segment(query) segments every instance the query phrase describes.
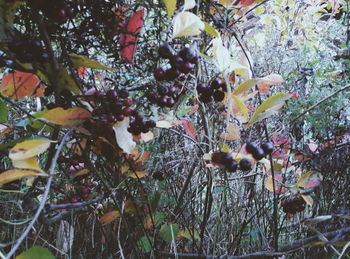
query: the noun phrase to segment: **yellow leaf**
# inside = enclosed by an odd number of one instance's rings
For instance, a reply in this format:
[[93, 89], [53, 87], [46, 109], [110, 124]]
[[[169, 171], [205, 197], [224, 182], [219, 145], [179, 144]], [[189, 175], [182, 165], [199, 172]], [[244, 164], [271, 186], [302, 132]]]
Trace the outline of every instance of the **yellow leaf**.
[[188, 229], [183, 229], [185, 230], [180, 230], [180, 232], [178, 233], [176, 238], [179, 239], [181, 238], [185, 238], [189, 240], [192, 240], [193, 238], [198, 241], [199, 239], [200, 241], [200, 237], [198, 231], [199, 230], [194, 230], [190, 232], [190, 230]]
[[34, 170], [41, 171], [41, 168], [40, 168], [37, 160], [36, 157], [31, 157], [26, 159], [20, 160], [14, 160], [13, 162], [13, 166], [16, 168], [26, 169], [30, 169]]
[[57, 76], [58, 82], [58, 86], [60, 90], [66, 89], [75, 94], [80, 94], [80, 90], [79, 88], [73, 79], [68, 73], [66, 69], [66, 68], [61, 67], [58, 71]]
[[115, 211], [111, 211], [103, 215], [99, 220], [99, 221], [102, 225], [106, 225], [117, 219], [119, 216], [120, 218], [120, 212], [116, 210]]
[[115, 70], [114, 68], [108, 67], [101, 64], [99, 62], [95, 61], [83, 56], [75, 54], [71, 54], [67, 55], [69, 56], [75, 68], [82, 67], [95, 69], [108, 70]]
[[302, 188], [312, 188], [318, 186], [321, 182], [323, 178], [322, 174], [318, 173], [320, 172], [313, 171], [309, 171], [304, 174], [303, 174], [296, 184], [297, 187]]
[[176, 7], [177, 0], [163, 0], [164, 3], [166, 7], [167, 11], [168, 17], [171, 18], [175, 11]]
[[135, 179], [140, 178], [142, 178], [148, 175], [148, 172], [146, 171], [139, 171], [132, 173], [128, 174], [128, 176]]
[[89, 173], [89, 169], [85, 168], [81, 170], [79, 170], [75, 173], [72, 175], [75, 177], [85, 175]]
[[221, 38], [216, 38], [212, 41], [213, 45], [212, 50], [214, 58], [215, 58], [215, 64], [220, 72], [230, 72], [233, 70], [231, 69], [232, 61], [230, 51], [225, 47], [223, 45]]
[[[268, 98], [257, 108], [252, 117], [249, 123], [249, 125], [251, 125], [255, 122], [257, 121], [257, 117], [261, 115], [262, 113], [266, 113], [264, 117], [263, 115], [263, 118], [268, 118], [266, 117], [271, 116], [276, 109], [276, 107], [281, 107], [281, 105], [283, 105], [285, 101], [291, 98], [291, 95], [289, 94], [283, 93], [279, 93]], [[271, 111], [272, 111], [272, 113], [268, 113]]]
[[205, 31], [212, 36], [216, 38], [219, 38], [220, 36], [217, 30], [211, 26], [211, 25], [206, 22], [204, 22], [205, 26]]
[[5, 135], [9, 133], [9, 131], [10, 133], [12, 129], [5, 125], [4, 124], [0, 124], [0, 137]]
[[83, 108], [77, 107], [66, 109], [66, 110], [60, 107], [59, 107], [47, 111], [47, 112], [42, 115], [41, 114], [41, 119], [45, 120], [45, 121], [65, 127], [72, 127], [79, 124], [83, 123], [86, 120], [92, 117], [91, 113]]
[[249, 118], [248, 109], [242, 100], [237, 97], [233, 95], [232, 97], [235, 102], [238, 106], [240, 108], [241, 112], [246, 120], [247, 122]]
[[123, 121], [119, 122], [116, 123], [113, 127], [114, 133], [115, 131], [116, 140], [119, 146], [122, 150], [128, 154], [131, 154], [133, 149], [135, 148], [136, 144], [133, 140], [133, 138], [132, 134], [128, 132], [127, 128], [129, 127], [129, 117], [125, 117]]
[[201, 33], [201, 31], [205, 29], [205, 25], [204, 24], [200, 19], [199, 17], [192, 13], [187, 11], [179, 13], [175, 16], [174, 21], [173, 38], [181, 37], [186, 36], [195, 36]]
[[4, 172], [0, 174], [0, 185], [1, 185], [14, 181], [21, 179], [25, 177], [32, 176], [47, 176], [46, 174], [42, 173], [38, 173], [37, 171], [22, 169], [13, 169]]
[[301, 195], [301, 196], [304, 200], [309, 206], [313, 206], [313, 200], [311, 196], [309, 195]]
[[255, 79], [249, 79], [251, 80], [247, 80], [240, 84], [232, 93], [234, 95], [239, 95], [244, 93], [251, 89], [253, 87], [254, 87], [257, 82], [257, 80]]
[[227, 132], [221, 134], [220, 136], [221, 138], [226, 140], [231, 141], [235, 140], [240, 139], [240, 129], [238, 125], [231, 123], [230, 122], [227, 126]]
[[22, 142], [17, 144], [10, 150], [9, 157], [12, 161], [19, 160], [27, 159], [33, 157], [42, 153], [48, 149], [50, 145], [50, 140], [48, 139], [42, 138], [44, 139], [31, 140]]

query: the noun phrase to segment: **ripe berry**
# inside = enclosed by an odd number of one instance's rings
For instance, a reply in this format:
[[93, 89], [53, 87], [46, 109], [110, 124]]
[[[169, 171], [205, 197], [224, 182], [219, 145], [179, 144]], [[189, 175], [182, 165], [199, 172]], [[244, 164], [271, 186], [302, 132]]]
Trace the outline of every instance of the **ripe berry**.
[[173, 54], [173, 50], [170, 45], [169, 45], [165, 43], [165, 44], [160, 45], [158, 49], [158, 53], [161, 58], [170, 58]]
[[259, 148], [255, 142], [247, 142], [246, 144], [246, 148], [247, 152], [251, 154], [253, 153]]
[[219, 89], [220, 88], [221, 80], [220, 78], [215, 78], [211, 83], [211, 88], [214, 89]]
[[111, 104], [111, 110], [116, 114], [121, 114], [122, 112], [123, 103], [121, 101], [117, 101]]
[[165, 80], [165, 73], [166, 73], [163, 68], [158, 67], [158, 69], [157, 67], [154, 71], [154, 76], [157, 81], [160, 81]]
[[81, 193], [85, 194], [89, 194], [90, 192], [90, 188], [88, 187], [84, 187], [81, 189]]
[[198, 58], [198, 54], [196, 50], [193, 48], [186, 47], [182, 49], [181, 49], [179, 53], [180, 56], [186, 61], [190, 61], [192, 63], [196, 63]]
[[199, 96], [199, 100], [203, 102], [204, 103], [208, 103], [212, 101], [212, 96], [207, 94], [203, 94]]
[[252, 153], [252, 156], [255, 158], [253, 159], [260, 160], [265, 156], [265, 153], [263, 149], [259, 147]]
[[175, 104], [175, 100], [172, 98], [167, 98], [167, 104], [165, 104], [169, 107], [171, 107]]
[[273, 150], [274, 146], [271, 142], [265, 142], [267, 143], [263, 143], [261, 146], [262, 149], [264, 150], [265, 154], [271, 154]]
[[168, 88], [168, 92], [167, 95], [170, 96], [174, 95], [176, 92], [176, 88], [173, 86]]
[[125, 117], [123, 114], [120, 114], [116, 116], [117, 121], [123, 121]]
[[159, 86], [157, 89], [158, 93], [163, 96], [167, 95], [168, 93], [168, 88], [165, 86]]
[[109, 98], [114, 99], [118, 97], [118, 92], [115, 90], [108, 90], [106, 94]]
[[117, 119], [116, 118], [113, 114], [109, 114], [108, 113], [107, 120], [109, 123], [113, 123], [116, 122]]
[[176, 79], [181, 73], [179, 69], [175, 68], [171, 68], [167, 70], [166, 69], [165, 75], [165, 79], [168, 81], [172, 81]]
[[152, 128], [156, 127], [156, 122], [153, 120], [150, 120], [146, 121], [146, 126], [150, 128]]
[[128, 116], [129, 116], [133, 113], [133, 109], [127, 107], [122, 110], [122, 114], [127, 117]]
[[180, 65], [179, 70], [183, 73], [187, 74], [192, 71], [193, 68], [194, 70], [195, 65], [192, 63], [188, 61], [186, 62], [182, 62]]
[[75, 203], [79, 202], [79, 197], [75, 196], [70, 199], [70, 203]]
[[170, 62], [171, 66], [174, 68], [180, 68], [180, 67], [184, 61], [183, 58], [178, 55], [173, 55], [172, 57], [171, 55]]
[[245, 158], [243, 158], [242, 160], [241, 158], [239, 165], [241, 170], [243, 171], [247, 171], [251, 170], [252, 165], [250, 160]]
[[228, 164], [226, 165], [226, 169], [230, 172], [234, 172], [236, 171], [238, 167], [238, 163], [234, 160], [231, 160], [230, 164]]
[[157, 101], [157, 104], [161, 107], [165, 107], [167, 104], [167, 98], [163, 96], [164, 97], [159, 97]]
[[118, 91], [118, 96], [119, 94], [120, 98], [124, 98], [122, 99], [128, 98], [129, 94], [129, 91], [126, 89], [122, 89]]
[[222, 152], [222, 164], [226, 165], [224, 166], [230, 165], [233, 159], [232, 156], [232, 154], [227, 152]]
[[133, 106], [132, 105], [132, 100], [130, 99], [124, 99], [123, 101], [123, 105], [127, 107]]
[[220, 102], [224, 100], [225, 94], [224, 92], [218, 90], [214, 91], [213, 96], [213, 97], [216, 102]]
[[198, 93], [203, 94], [207, 92], [208, 92], [208, 88], [205, 84], [201, 83], [199, 83], [196, 88], [198, 92]]

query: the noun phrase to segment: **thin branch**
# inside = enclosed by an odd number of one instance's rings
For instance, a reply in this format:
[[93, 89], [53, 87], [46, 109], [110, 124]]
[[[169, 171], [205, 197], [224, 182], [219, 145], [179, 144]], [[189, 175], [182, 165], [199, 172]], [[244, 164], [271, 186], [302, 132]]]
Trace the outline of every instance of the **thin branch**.
[[41, 202], [31, 222], [22, 234], [17, 240], [15, 244], [5, 258], [9, 259], [12, 257], [19, 247], [23, 241], [27, 236], [38, 219], [41, 213], [45, 206], [45, 203], [49, 193], [52, 181], [54, 174], [54, 172], [57, 162], [60, 153], [72, 132], [73, 132], [74, 128], [72, 128], [66, 133], [57, 149], [55, 154], [52, 160], [51, 165], [49, 171], [49, 175], [47, 183], [45, 187], [45, 191], [41, 200]]
[[327, 97], [326, 97], [315, 104], [313, 105], [302, 113], [300, 114], [289, 122], [291, 123], [289, 124], [293, 123], [301, 117], [305, 115], [307, 113], [315, 108], [322, 103], [328, 100], [333, 97], [339, 93], [348, 89], [349, 87], [350, 89], [350, 84], [340, 89]]

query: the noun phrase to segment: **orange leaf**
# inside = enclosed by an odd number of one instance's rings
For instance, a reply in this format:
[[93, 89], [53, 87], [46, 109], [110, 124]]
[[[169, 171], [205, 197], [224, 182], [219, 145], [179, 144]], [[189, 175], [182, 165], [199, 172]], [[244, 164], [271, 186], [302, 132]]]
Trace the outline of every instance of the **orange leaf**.
[[[283, 177], [279, 174], [276, 174], [275, 177], [275, 187], [276, 193], [285, 193], [286, 191], [286, 189], [281, 182], [282, 178]], [[273, 178], [270, 176], [269, 176], [266, 181], [265, 184], [265, 188], [271, 192], [273, 192], [274, 188], [273, 187]]]
[[263, 94], [268, 94], [269, 92], [270, 86], [274, 85], [278, 85], [283, 83], [284, 81], [282, 77], [278, 74], [271, 74], [259, 79], [258, 80], [258, 84], [259, 92]]
[[116, 210], [115, 211], [111, 211], [103, 215], [99, 220], [99, 221], [102, 225], [106, 225], [110, 223], [119, 217], [120, 217], [120, 212]]
[[21, 98], [33, 95], [37, 97], [41, 97], [44, 91], [44, 87], [41, 83], [40, 79], [34, 74], [17, 71], [12, 72], [7, 74], [3, 77], [1, 86], [0, 91], [3, 96], [8, 96], [12, 98]]
[[134, 15], [131, 18], [126, 27], [126, 29], [127, 33], [121, 35], [120, 41], [121, 47], [121, 56], [129, 62], [131, 63], [133, 60], [135, 52], [137, 39], [139, 34], [140, 34], [144, 19], [144, 9], [138, 11], [136, 11]]
[[14, 170], [9, 170], [4, 172], [0, 174], [0, 185], [1, 185], [14, 181], [21, 179], [25, 177], [32, 176], [46, 176], [46, 174], [41, 174], [36, 171], [23, 169], [12, 169]]
[[191, 138], [196, 139], [196, 130], [194, 126], [190, 121], [186, 120], [181, 120], [181, 122], [183, 126], [185, 131]]
[[66, 127], [72, 127], [76, 125], [81, 124], [85, 120], [91, 118], [92, 116], [90, 112], [82, 108], [78, 107], [70, 108], [66, 110], [60, 107], [49, 110], [41, 116], [42, 119], [51, 123]]

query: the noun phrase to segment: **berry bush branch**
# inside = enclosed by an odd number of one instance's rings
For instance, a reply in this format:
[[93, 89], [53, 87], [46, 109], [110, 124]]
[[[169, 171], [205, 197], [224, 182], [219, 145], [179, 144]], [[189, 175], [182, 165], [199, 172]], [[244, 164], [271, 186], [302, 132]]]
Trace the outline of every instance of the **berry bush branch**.
[[45, 203], [49, 193], [54, 174], [56, 174], [54, 172], [57, 162], [59, 156], [65, 144], [68, 140], [69, 137], [72, 133], [74, 129], [75, 128], [71, 128], [65, 135], [62, 140], [56, 151], [51, 163], [51, 165], [49, 171], [49, 175], [47, 183], [45, 187], [45, 191], [42, 198], [39, 206], [32, 220], [25, 230], [17, 240], [15, 244], [5, 258], [9, 259], [12, 257], [19, 247], [23, 241], [28, 235], [34, 225], [38, 219], [45, 206]]

